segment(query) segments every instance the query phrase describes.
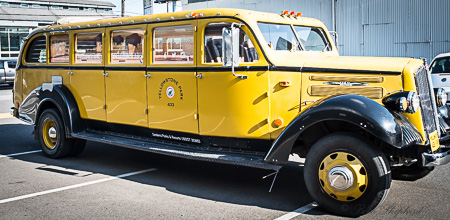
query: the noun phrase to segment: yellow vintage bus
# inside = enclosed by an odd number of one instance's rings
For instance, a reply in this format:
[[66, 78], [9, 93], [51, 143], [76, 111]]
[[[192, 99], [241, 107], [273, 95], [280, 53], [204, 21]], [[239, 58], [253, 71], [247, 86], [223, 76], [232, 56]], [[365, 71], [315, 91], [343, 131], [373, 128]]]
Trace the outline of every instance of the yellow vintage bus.
[[295, 12], [284, 12], [280, 14], [234, 9], [206, 9], [193, 11], [54, 25], [35, 30], [25, 39], [18, 62], [14, 88], [14, 107], [10, 110], [14, 116], [35, 126], [35, 135], [47, 157], [58, 158], [80, 154], [88, 140], [177, 157], [279, 171], [293, 153], [305, 158], [304, 177], [308, 191], [321, 207], [338, 215], [357, 216], [370, 212], [384, 200], [390, 188], [392, 176], [400, 178], [420, 178], [431, 171], [434, 166], [448, 163], [450, 159], [445, 147], [449, 129], [438, 112], [448, 99], [442, 89], [433, 92], [429, 74], [422, 60], [408, 58], [341, 57], [324, 24], [315, 19], [306, 18]]

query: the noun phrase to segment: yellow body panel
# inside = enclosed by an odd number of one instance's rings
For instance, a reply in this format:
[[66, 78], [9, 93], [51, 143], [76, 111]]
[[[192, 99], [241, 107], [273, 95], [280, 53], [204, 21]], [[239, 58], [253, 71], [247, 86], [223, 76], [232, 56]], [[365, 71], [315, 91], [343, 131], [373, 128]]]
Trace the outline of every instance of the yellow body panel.
[[147, 105], [146, 84], [145, 71], [108, 71], [108, 75], [105, 79], [106, 95], [106, 114], [107, 122], [125, 124], [129, 124], [147, 127], [147, 117], [146, 113]]
[[[270, 117], [269, 121], [270, 123], [271, 139], [277, 138], [282, 131], [298, 114], [300, 110], [300, 100], [301, 94], [300, 94], [302, 82], [300, 72], [281, 72], [271, 71], [270, 74], [269, 96], [270, 104]], [[276, 126], [273, 122], [277, 119], [282, 119], [283, 123], [280, 127]]]
[[[106, 121], [105, 100], [105, 80], [103, 66], [104, 68], [104, 58], [101, 63], [95, 64], [75, 63], [74, 50], [74, 44], [70, 44], [70, 66], [72, 66], [69, 84], [64, 83], [74, 95], [82, 118], [95, 120]], [[70, 31], [70, 41], [74, 43], [76, 34], [99, 32], [105, 33], [105, 28], [96, 28], [94, 29], [84, 30]], [[98, 69], [78, 69], [79, 66], [96, 68]], [[101, 44], [105, 44], [104, 36]], [[105, 57], [104, 49], [102, 56]]]
[[198, 133], [197, 106], [197, 84], [195, 74], [195, 72], [152, 72], [151, 77], [147, 80], [148, 90], [148, 114], [149, 126], [150, 128], [192, 133], [196, 134]]
[[[409, 58], [355, 57], [340, 57], [333, 41], [330, 40], [332, 51], [278, 51], [269, 47], [258, 27], [258, 22], [264, 22], [321, 27], [329, 39], [331, 38], [322, 22], [312, 18], [281, 16], [277, 14], [234, 9], [204, 9], [192, 11], [113, 19], [51, 26], [37, 30], [47, 32], [61, 30], [69, 34], [72, 41], [76, 33], [103, 31], [103, 64], [79, 64], [87, 70], [81, 70], [74, 62], [74, 47], [70, 46], [70, 64], [48, 64], [54, 66], [61, 66], [61, 69], [23, 69], [17, 79], [22, 79], [22, 87], [17, 86], [16, 91], [23, 91], [14, 99], [18, 104], [29, 93], [44, 82], [51, 82], [51, 75], [62, 75], [64, 84], [72, 91], [79, 106], [82, 118], [132, 125], [145, 126], [154, 129], [177, 131], [210, 136], [269, 139], [276, 139], [287, 125], [295, 118], [298, 113], [317, 100], [336, 94], [357, 94], [366, 96], [380, 103], [384, 96], [395, 91], [416, 91], [414, 71], [422, 65], [422, 61]], [[246, 32], [259, 56], [259, 61], [252, 63], [240, 63], [239, 67], [254, 66], [259, 67], [258, 71], [237, 71], [236, 74], [249, 75], [248, 79], [240, 79], [232, 75], [231, 71], [210, 69], [204, 72], [202, 68], [222, 68], [222, 63], [204, 63], [204, 29], [207, 24], [220, 22], [235, 22], [243, 24], [242, 29]], [[155, 28], [192, 24], [194, 28], [194, 59], [192, 64], [153, 64], [153, 32]], [[111, 44], [109, 37], [112, 30], [142, 29], [146, 31], [146, 38], [142, 64], [111, 64], [110, 59]], [[403, 113], [420, 132], [426, 145], [428, 138], [425, 133], [420, 110], [414, 114]], [[269, 70], [269, 66], [294, 67], [299, 71]], [[109, 77], [102, 76], [106, 72], [98, 67], [102, 65], [106, 68], [119, 67], [121, 69], [107, 70]], [[168, 87], [172, 87], [173, 97], [168, 96]], [[277, 118], [282, 120], [280, 127], [275, 124]], [[342, 82], [344, 85], [329, 85], [329, 82], [337, 83]], [[363, 83], [364, 85], [345, 85], [349, 83]], [[191, 12], [197, 12], [197, 17], [191, 17]], [[68, 71], [74, 72], [71, 76], [64, 74]], [[359, 72], [355, 74], [353, 70], [367, 72], [366, 74]], [[168, 69], [177, 67], [177, 72]], [[197, 66], [200, 72], [194, 72]], [[90, 70], [90, 65], [97, 68]], [[320, 69], [328, 70], [320, 73]], [[267, 70], [260, 69], [267, 66]], [[160, 72], [157, 68], [164, 68]], [[145, 79], [146, 74], [151, 76]]]
[[[44, 68], [25, 68], [20, 71], [21, 72], [16, 72], [16, 75], [19, 74], [23, 75], [16, 78], [22, 78], [22, 87], [21, 92], [22, 98], [21, 100], [25, 99], [32, 91], [46, 82], [51, 82], [51, 77], [48, 77], [47, 72], [47, 68], [43, 67]], [[47, 65], [45, 64], [47, 63], [29, 63], [31, 64], [26, 63], [25, 58], [23, 55], [22, 57], [24, 63], [34, 67], [43, 66]], [[29, 41], [32, 41], [39, 37], [48, 35], [48, 33], [43, 33], [45, 34], [40, 34], [36, 35], [29, 39]], [[28, 51], [28, 48], [23, 48], [25, 55]], [[48, 44], [47, 46], [47, 58], [48, 56]], [[19, 94], [17, 90], [16, 92], [14, 93]]]
[[[156, 70], [147, 72], [150, 76], [147, 80], [148, 108], [148, 122], [149, 128], [191, 133], [198, 134], [197, 105], [197, 83], [196, 72], [184, 71], [178, 72], [165, 71], [161, 72]], [[191, 25], [196, 29], [197, 24], [197, 20], [188, 21], [168, 22], [161, 24], [149, 24], [147, 30], [148, 35], [147, 39], [148, 43], [153, 41], [154, 29], [163, 27]], [[152, 64], [153, 54], [148, 52], [147, 61], [150, 67], [163, 68], [192, 68], [196, 66], [196, 60], [195, 56], [191, 64]], [[194, 31], [194, 55], [196, 51], [196, 35]], [[148, 46], [150, 52], [154, 50], [152, 42]]]
[[80, 115], [82, 118], [96, 120], [106, 121], [106, 113], [104, 108], [105, 104], [105, 88], [104, 81], [103, 70], [72, 70], [73, 74], [70, 77], [70, 84], [66, 86], [70, 89], [76, 100], [80, 111]]
[[254, 138], [269, 139], [270, 126], [269, 121], [269, 98], [267, 94], [269, 90], [268, 79], [268, 71], [253, 71], [251, 72], [236, 72], [236, 74], [243, 74], [248, 75], [248, 79], [240, 79], [234, 76], [229, 72], [202, 72], [203, 76], [198, 82], [198, 106], [200, 135], [217, 136], [245, 138]]
[[[133, 26], [106, 28], [105, 43], [106, 48], [104, 55], [107, 67], [119, 67], [125, 70], [105, 70], [105, 85], [106, 107], [106, 121], [112, 123], [127, 124], [140, 126], [144, 127], [148, 127], [147, 114], [147, 84], [144, 70], [134, 70], [128, 71], [125, 67], [146, 67], [145, 59], [142, 59], [142, 63], [131, 64], [123, 63], [113, 64], [111, 61], [111, 47], [112, 43], [110, 38], [112, 31], [133, 30], [146, 30], [146, 25], [131, 25]], [[145, 49], [142, 56], [146, 57]]]
[[[402, 89], [402, 77], [399, 75], [391, 76], [393, 75], [386, 75], [381, 77], [377, 74], [351, 74], [351, 78], [349, 74], [341, 74], [337, 73], [333, 74], [327, 73], [306, 73], [302, 73], [302, 94], [301, 98], [302, 106], [308, 105], [319, 99], [332, 95], [343, 94], [356, 94], [365, 96], [373, 99], [381, 104], [382, 98], [390, 92]], [[366, 83], [369, 85], [353, 86], [331, 85], [324, 84], [328, 82], [347, 82]], [[327, 87], [327, 91], [313, 93], [312, 89], [321, 87]], [[381, 91], [381, 96], [378, 96], [378, 93], [372, 93]], [[380, 83], [375, 81], [377, 80], [382, 80]], [[340, 81], [345, 79], [347, 77], [347, 81]], [[376, 82], [370, 82], [372, 80]], [[328, 94], [324, 92], [328, 91]]]
[[[242, 72], [236, 71], [236, 74], [248, 75], [248, 79], [240, 79], [232, 75], [231, 71], [219, 72], [200, 72], [197, 74], [202, 74], [202, 78], [198, 80], [198, 95], [199, 131], [200, 135], [228, 137], [270, 139], [270, 135], [269, 92], [269, 71], [244, 71]], [[204, 63], [204, 34], [205, 28], [209, 23], [229, 22], [227, 23], [240, 22], [236, 19], [226, 18], [212, 18], [198, 20], [198, 29], [197, 36], [198, 40], [197, 53], [199, 67], [222, 67], [222, 63]], [[259, 47], [257, 47], [257, 41], [248, 26], [245, 25], [240, 27], [248, 36], [260, 56], [258, 61], [250, 63], [241, 62], [240, 66], [267, 66], [267, 62], [264, 57]]]

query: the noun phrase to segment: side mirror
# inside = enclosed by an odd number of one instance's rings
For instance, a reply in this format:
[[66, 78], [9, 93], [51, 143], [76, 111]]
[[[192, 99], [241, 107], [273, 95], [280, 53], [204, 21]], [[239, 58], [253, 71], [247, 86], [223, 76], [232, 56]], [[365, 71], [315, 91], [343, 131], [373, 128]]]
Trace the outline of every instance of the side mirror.
[[[223, 28], [222, 31], [222, 38], [223, 36], [222, 45], [222, 60], [223, 66], [231, 66], [233, 76], [237, 77], [241, 79], [246, 79], [249, 77], [246, 75], [235, 74], [235, 69], [234, 71], [235, 66], [239, 66], [240, 59], [239, 52], [239, 44], [240, 28], [238, 28], [243, 24], [237, 23], [232, 23], [230, 27], [231, 28]], [[235, 25], [239, 27], [233, 27], [235, 26]]]
[[222, 41], [222, 56], [223, 66], [238, 66], [239, 64], [239, 33], [240, 29], [235, 27], [232, 24], [231, 28], [223, 28], [222, 33], [223, 40]]
[[338, 33], [335, 31], [329, 31], [330, 35], [334, 38], [335, 42], [336, 49], [340, 49], [338, 47]]

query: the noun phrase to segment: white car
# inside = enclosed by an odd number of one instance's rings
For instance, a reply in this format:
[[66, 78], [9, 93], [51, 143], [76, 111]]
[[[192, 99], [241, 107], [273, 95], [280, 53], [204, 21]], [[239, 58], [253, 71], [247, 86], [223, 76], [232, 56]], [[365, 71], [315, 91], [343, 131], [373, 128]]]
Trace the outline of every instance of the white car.
[[7, 83], [12, 86], [14, 83], [15, 74], [16, 60], [8, 60], [0, 59], [0, 84], [5, 83]]
[[448, 99], [447, 104], [450, 104], [449, 102], [450, 94], [450, 52], [448, 53], [444, 53], [440, 54], [433, 59], [429, 68], [430, 70], [433, 86], [435, 88], [444, 88], [448, 95]]

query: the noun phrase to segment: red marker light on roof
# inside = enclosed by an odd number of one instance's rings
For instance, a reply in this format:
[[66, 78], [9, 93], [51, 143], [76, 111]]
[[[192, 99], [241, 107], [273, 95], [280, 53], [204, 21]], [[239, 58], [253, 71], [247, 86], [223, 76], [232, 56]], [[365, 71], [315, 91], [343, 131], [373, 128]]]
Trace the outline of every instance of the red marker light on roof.
[[191, 12], [189, 16], [193, 18], [198, 17], [198, 13], [194, 12]]
[[298, 12], [296, 16], [298, 17], [302, 16], [302, 13]]
[[290, 14], [290, 16], [294, 16], [295, 15], [295, 11], [291, 11]]
[[288, 15], [289, 13], [289, 11], [284, 11], [283, 10], [282, 15]]

